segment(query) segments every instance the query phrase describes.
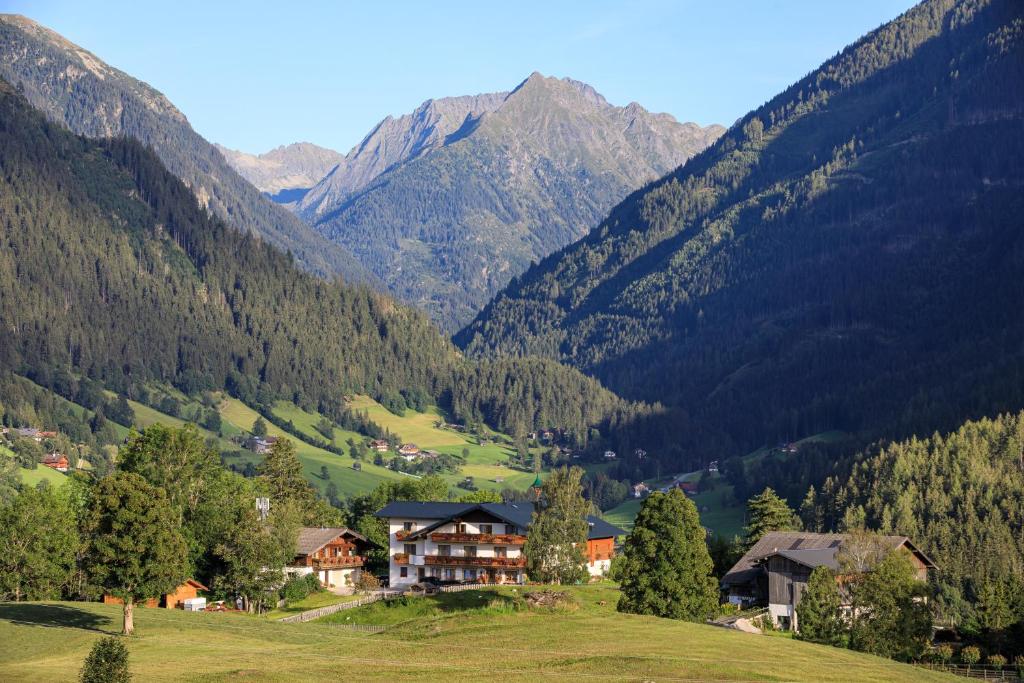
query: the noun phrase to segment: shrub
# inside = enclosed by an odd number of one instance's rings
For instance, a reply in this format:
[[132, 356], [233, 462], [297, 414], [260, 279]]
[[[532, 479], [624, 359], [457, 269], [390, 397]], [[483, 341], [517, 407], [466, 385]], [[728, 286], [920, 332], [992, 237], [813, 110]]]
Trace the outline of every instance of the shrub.
[[1017, 655], [1014, 659], [1014, 664], [1018, 671], [1020, 678], [1024, 679], [1024, 655]]
[[960, 654], [960, 661], [967, 666], [969, 671], [971, 666], [976, 665], [980, 660], [980, 649], [974, 646], [968, 646], [961, 649]]
[[935, 649], [933, 654], [936, 661], [944, 666], [947, 665], [953, 656], [953, 650], [951, 646], [947, 644], [944, 644], [939, 646]]
[[986, 659], [986, 663], [990, 666], [1000, 671], [1007, 665], [1007, 657], [997, 653], [995, 654], [990, 654]]
[[128, 667], [128, 652], [123, 642], [117, 637], [105, 637], [95, 643], [85, 661], [80, 676], [80, 682], [85, 683], [125, 683], [131, 680], [131, 676]]
[[310, 573], [305, 576], [304, 579], [308, 587], [308, 593], [316, 593], [322, 591], [323, 587], [317, 575]]
[[287, 579], [281, 590], [281, 596], [290, 603], [300, 601], [309, 595], [310, 591], [310, 587], [305, 577], [293, 576]]

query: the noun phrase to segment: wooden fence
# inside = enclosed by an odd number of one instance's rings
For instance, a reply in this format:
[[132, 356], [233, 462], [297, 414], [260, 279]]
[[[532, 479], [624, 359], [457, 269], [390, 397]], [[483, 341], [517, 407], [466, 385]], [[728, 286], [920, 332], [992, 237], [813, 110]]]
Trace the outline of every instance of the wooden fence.
[[310, 621], [345, 610], [352, 609], [373, 603], [382, 600], [392, 599], [403, 595], [398, 591], [377, 591], [357, 600], [339, 603], [320, 608], [309, 610], [277, 620], [281, 623], [300, 623]]
[[499, 584], [460, 584], [456, 585], [451, 585], [438, 587], [441, 592], [459, 592], [467, 590], [476, 590], [490, 587], [494, 587]]
[[1012, 682], [1024, 680], [1024, 675], [1022, 675], [1012, 666], [1001, 669], [983, 665], [976, 665], [969, 668], [963, 665], [943, 665], [923, 663], [918, 666], [932, 670], [945, 672], [968, 678], [998, 682]]

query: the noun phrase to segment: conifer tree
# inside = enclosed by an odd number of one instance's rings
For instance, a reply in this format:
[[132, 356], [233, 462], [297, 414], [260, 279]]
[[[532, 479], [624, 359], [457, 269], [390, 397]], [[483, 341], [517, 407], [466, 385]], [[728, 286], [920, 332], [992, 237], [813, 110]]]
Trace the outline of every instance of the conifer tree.
[[798, 637], [805, 640], [841, 647], [845, 638], [845, 628], [841, 613], [841, 597], [834, 572], [829, 567], [819, 566], [812, 571], [806, 589], [801, 598], [797, 610]]
[[747, 511], [748, 523], [745, 529], [745, 546], [748, 550], [763, 536], [768, 532], [798, 530], [800, 527], [799, 520], [792, 509], [787, 505], [786, 501], [778, 496], [773, 489], [767, 486], [762, 493], [750, 499], [747, 504]]
[[717, 584], [711, 574], [713, 567], [696, 507], [680, 490], [674, 489], [667, 493], [655, 492], [645, 500], [637, 516], [634, 528], [626, 540], [619, 571], [621, 595], [617, 607], [618, 611], [702, 622], [713, 613], [718, 603]]
[[179, 528], [176, 511], [169, 503], [163, 489], [151, 485], [138, 474], [118, 472], [101, 480], [94, 489], [86, 533], [90, 541], [87, 557], [89, 572], [95, 584], [111, 595], [123, 600], [123, 634], [130, 635], [134, 632], [133, 611], [135, 603], [171, 591], [188, 577], [187, 548]]
[[543, 485], [541, 497], [532, 518], [523, 551], [527, 558], [527, 571], [530, 579], [544, 583], [567, 584], [583, 582], [588, 578], [585, 555], [588, 527], [587, 516], [589, 505], [582, 495], [582, 484], [583, 470], [577, 467], [567, 468], [563, 467], [553, 471]]
[[310, 507], [314, 497], [312, 488], [303, 475], [302, 465], [297, 455], [294, 445], [290, 439], [280, 438], [271, 447], [264, 460], [257, 468], [258, 477], [267, 489], [273, 504], [281, 504], [287, 501], [294, 501], [302, 507]]

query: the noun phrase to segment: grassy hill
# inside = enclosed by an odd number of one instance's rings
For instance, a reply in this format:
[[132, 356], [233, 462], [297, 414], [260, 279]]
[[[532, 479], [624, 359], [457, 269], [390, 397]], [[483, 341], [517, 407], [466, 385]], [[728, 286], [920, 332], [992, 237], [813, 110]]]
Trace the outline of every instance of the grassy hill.
[[[201, 680], [303, 681], [344, 677], [354, 680], [516, 680], [540, 676], [558, 679], [704, 680], [735, 681], [949, 681], [953, 678], [863, 654], [785, 639], [752, 635], [708, 626], [615, 613], [616, 589], [605, 584], [574, 589], [579, 603], [577, 609], [554, 612], [516, 609], [511, 592], [481, 594], [474, 592], [416, 599], [412, 607], [375, 608], [391, 617], [389, 630], [378, 634], [355, 633], [330, 623], [285, 624], [246, 615], [142, 609], [136, 611], [137, 636], [127, 640], [134, 679], [148, 681]], [[118, 607], [91, 603], [0, 603], [0, 681], [61, 681], [74, 680], [91, 644], [120, 626]]]

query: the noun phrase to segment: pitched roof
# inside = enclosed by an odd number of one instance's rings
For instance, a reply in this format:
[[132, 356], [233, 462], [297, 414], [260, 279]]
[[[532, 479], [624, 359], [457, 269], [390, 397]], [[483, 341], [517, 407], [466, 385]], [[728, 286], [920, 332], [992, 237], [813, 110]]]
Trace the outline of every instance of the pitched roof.
[[[747, 583], [755, 579], [762, 571], [758, 563], [766, 557], [777, 554], [809, 567], [825, 565], [833, 569], [839, 568], [835, 556], [844, 541], [848, 538], [848, 534], [780, 531], [766, 533], [722, 578], [722, 584], [734, 585]], [[934, 568], [934, 563], [905, 536], [879, 536], [889, 548], [895, 549], [905, 545], [930, 568]]]
[[305, 555], [312, 554], [343, 534], [348, 534], [362, 541], [367, 541], [366, 537], [345, 527], [303, 527], [299, 531], [296, 547], [296, 555]]
[[[385, 518], [425, 519], [439, 520], [426, 528], [418, 531], [417, 535], [429, 532], [456, 517], [465, 515], [474, 510], [482, 510], [500, 519], [525, 529], [530, 523], [534, 506], [531, 502], [508, 503], [465, 503], [406, 501], [393, 501], [377, 512], [375, 516]], [[612, 537], [625, 534], [625, 531], [595, 516], [588, 516], [588, 540], [592, 539]]]

